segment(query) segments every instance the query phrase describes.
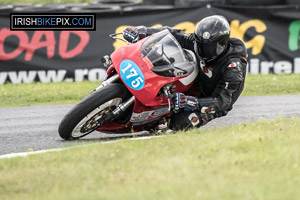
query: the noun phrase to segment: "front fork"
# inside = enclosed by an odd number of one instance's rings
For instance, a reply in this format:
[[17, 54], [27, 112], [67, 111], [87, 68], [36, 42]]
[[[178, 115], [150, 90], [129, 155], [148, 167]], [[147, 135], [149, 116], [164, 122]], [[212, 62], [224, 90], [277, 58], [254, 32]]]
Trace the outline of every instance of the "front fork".
[[110, 113], [103, 119], [96, 119], [98, 123], [99, 127], [100, 126], [105, 123], [111, 121], [115, 119], [134, 103], [135, 98], [133, 95], [132, 97], [128, 99], [128, 100], [121, 104], [115, 109]]
[[[103, 119], [97, 119], [98, 125], [100, 126], [105, 123], [115, 119], [128, 108], [134, 103], [135, 97], [133, 96], [126, 101], [121, 104], [108, 115]], [[108, 79], [102, 82], [102, 83], [99, 87], [95, 89], [96, 91], [106, 86], [119, 80], [120, 78], [118, 74], [115, 74]]]
[[[100, 126], [105, 123], [111, 121], [115, 119], [128, 108], [134, 103], [135, 99], [135, 98], [133, 95], [132, 97], [128, 99], [128, 100], [121, 104], [108, 115], [103, 119], [97, 119], [98, 125], [99, 126]], [[172, 108], [171, 105], [171, 101], [170, 101], [172, 94], [174, 91], [174, 86], [171, 84], [167, 84], [163, 89], [164, 94], [167, 98], [169, 107], [168, 109], [170, 112]], [[98, 88], [94, 89], [97, 90], [106, 86], [119, 80], [120, 78], [118, 74], [116, 72], [116, 74], [112, 76], [108, 79], [102, 82], [102, 83]]]
[[119, 76], [116, 72], [116, 74], [107, 79], [108, 80], [103, 81], [101, 85], [95, 89], [96, 91], [101, 88], [106, 86], [114, 82], [115, 82], [121, 78]]

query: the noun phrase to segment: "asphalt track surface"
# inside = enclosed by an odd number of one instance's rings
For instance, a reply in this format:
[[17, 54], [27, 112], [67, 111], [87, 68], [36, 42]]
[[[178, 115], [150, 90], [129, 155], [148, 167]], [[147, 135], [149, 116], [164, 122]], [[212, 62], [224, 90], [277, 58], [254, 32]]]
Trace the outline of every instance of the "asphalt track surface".
[[[0, 155], [21, 152], [28, 152], [31, 148], [35, 151], [49, 149], [66, 147], [70, 146], [87, 144], [87, 143], [111, 140], [116, 140], [127, 135], [113, 134], [115, 135], [99, 133], [95, 131], [88, 136], [76, 141], [65, 141], [60, 138], [57, 131], [58, 125], [60, 121], [66, 113], [73, 105], [66, 105], [36, 106], [5, 108], [0, 108]], [[200, 130], [215, 127], [222, 127], [247, 122], [280, 117], [300, 117], [300, 95], [282, 95], [278, 96], [260, 96], [240, 97], [234, 105], [234, 109], [226, 116], [221, 118], [216, 119], [201, 128]], [[140, 133], [141, 136], [146, 134], [144, 133]]]

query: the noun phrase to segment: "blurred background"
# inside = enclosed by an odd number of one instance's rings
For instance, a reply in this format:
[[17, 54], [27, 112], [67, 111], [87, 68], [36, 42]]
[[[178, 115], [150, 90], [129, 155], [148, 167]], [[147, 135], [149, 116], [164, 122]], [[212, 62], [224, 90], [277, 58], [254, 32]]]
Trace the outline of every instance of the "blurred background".
[[62, 4], [67, 3], [69, 7], [70, 3], [76, 5], [76, 6], [82, 4], [82, 5], [93, 4], [112, 4], [124, 6], [132, 5], [138, 3], [149, 5], [167, 5], [184, 6], [188, 6], [203, 5], [208, 3], [213, 4], [240, 5], [291, 5], [300, 4], [300, 0], [1, 0], [0, 3], [3, 4], [22, 4], [19, 6], [24, 6], [27, 4], [39, 4], [43, 3], [48, 4]]
[[[95, 7], [100, 6], [104, 7], [105, 6], [109, 7], [116, 6], [123, 8], [131, 6], [156, 5], [167, 5], [171, 6], [182, 7], [201, 6], [209, 4], [230, 5], [244, 5], [263, 6], [286, 5], [300, 5], [300, 0], [0, 0], [0, 10], [3, 11], [13, 10], [17, 9], [18, 10], [22, 8], [35, 6], [42, 7], [40, 6], [55, 7], [58, 9], [63, 9], [61, 8], [69, 9], [72, 7], [86, 7], [92, 5]], [[24, 9], [26, 10], [30, 8]]]
[[[0, 0], [0, 84], [10, 83], [17, 84], [21, 83], [42, 82], [42, 83], [67, 81], [72, 82], [79, 82], [84, 80], [95, 81], [103, 81], [106, 70], [99, 60], [102, 56], [109, 54], [126, 43], [119, 41], [114, 41], [109, 38], [108, 34], [121, 32], [127, 27], [141, 25], [150, 26], [169, 26], [184, 30], [187, 33], [193, 33], [196, 25], [204, 17], [216, 14], [225, 16], [231, 25], [231, 37], [235, 37], [244, 41], [249, 55], [248, 74], [300, 74], [300, 0], [142, 0], [29, 0]], [[96, 31], [14, 31], [10, 30], [10, 13], [96, 13]]]

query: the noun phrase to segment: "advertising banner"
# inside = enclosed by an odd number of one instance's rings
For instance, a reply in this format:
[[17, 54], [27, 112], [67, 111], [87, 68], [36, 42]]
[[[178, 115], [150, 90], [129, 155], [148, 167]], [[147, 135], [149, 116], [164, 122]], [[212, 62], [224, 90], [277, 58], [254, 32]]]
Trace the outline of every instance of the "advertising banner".
[[221, 6], [209, 6], [200, 8], [177, 9], [156, 11], [132, 12], [120, 14], [106, 15], [96, 14], [96, 31], [82, 30], [63, 30], [59, 31], [43, 30], [32, 31], [24, 30], [10, 30], [10, 16], [0, 16], [0, 85], [9, 82], [16, 84], [23, 83], [28, 83], [36, 81], [42, 82], [81, 81], [85, 79], [92, 81], [104, 80], [106, 70], [100, 61], [101, 57], [111, 54], [114, 50], [126, 44], [120, 40], [115, 41], [110, 38], [108, 34], [122, 32], [126, 27], [139, 25], [152, 26], [171, 26], [176, 28], [185, 30], [186, 33], [192, 33], [197, 23], [203, 18], [207, 16], [217, 14], [225, 16], [229, 21], [231, 28], [231, 37], [241, 38], [245, 43], [248, 49], [249, 59], [248, 72], [252, 74], [267, 74], [271, 73], [278, 74], [300, 73], [300, 10], [296, 6], [274, 7], [270, 8], [266, 7], [243, 7]]

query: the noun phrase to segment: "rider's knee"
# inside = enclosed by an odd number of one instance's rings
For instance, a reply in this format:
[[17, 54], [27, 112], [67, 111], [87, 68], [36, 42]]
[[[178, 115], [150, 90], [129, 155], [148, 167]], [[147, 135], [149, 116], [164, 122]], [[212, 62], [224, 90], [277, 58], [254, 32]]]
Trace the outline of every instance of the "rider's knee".
[[198, 128], [206, 123], [205, 120], [202, 119], [200, 112], [194, 111], [192, 112], [181, 112], [174, 115], [171, 119], [170, 128], [177, 131], [178, 130], [187, 130], [193, 128]]

